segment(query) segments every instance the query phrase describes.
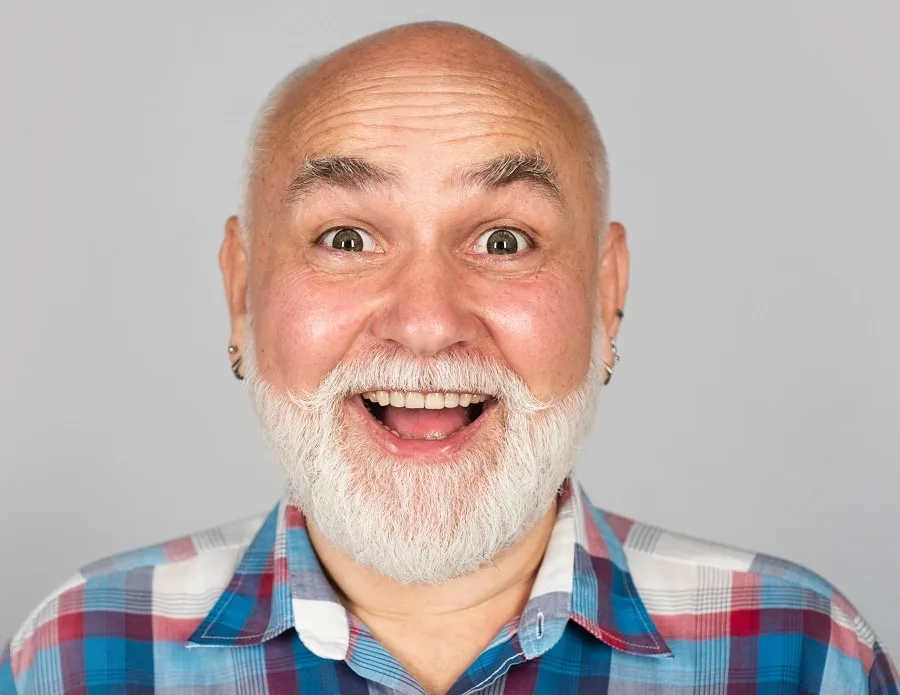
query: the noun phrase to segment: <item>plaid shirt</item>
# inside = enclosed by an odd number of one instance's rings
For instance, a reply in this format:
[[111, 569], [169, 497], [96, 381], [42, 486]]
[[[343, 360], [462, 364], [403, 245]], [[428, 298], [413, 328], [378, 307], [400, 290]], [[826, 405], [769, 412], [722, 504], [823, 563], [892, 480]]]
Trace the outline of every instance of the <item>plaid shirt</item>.
[[[565, 486], [549, 545], [524, 612], [508, 624], [448, 691], [453, 694], [612, 693], [899, 693], [897, 672], [867, 624], [847, 600], [821, 577], [796, 564], [664, 531], [595, 509], [576, 485]], [[288, 693], [423, 693], [419, 684], [336, 598], [310, 544], [301, 512], [282, 502], [267, 517], [226, 526], [109, 559], [86, 568], [42, 603], [16, 634], [0, 660], [0, 692], [4, 695], [131, 693], [277, 694]]]

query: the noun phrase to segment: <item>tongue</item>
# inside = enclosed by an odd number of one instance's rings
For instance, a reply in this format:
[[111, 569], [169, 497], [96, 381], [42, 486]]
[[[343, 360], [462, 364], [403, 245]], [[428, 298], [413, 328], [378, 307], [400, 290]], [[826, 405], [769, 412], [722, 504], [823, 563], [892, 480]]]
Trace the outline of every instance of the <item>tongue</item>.
[[380, 418], [384, 424], [401, 435], [416, 439], [437, 438], [447, 436], [471, 422], [467, 408], [463, 407], [436, 409], [416, 409], [385, 406]]

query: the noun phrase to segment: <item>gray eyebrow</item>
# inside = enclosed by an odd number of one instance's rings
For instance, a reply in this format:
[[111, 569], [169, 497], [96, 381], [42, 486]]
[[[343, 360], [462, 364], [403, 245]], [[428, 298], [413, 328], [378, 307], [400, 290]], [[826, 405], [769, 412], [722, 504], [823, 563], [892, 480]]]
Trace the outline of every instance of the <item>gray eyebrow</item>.
[[[454, 174], [452, 180], [455, 185], [474, 186], [487, 190], [495, 190], [522, 181], [532, 183], [564, 212], [568, 211], [566, 201], [558, 183], [558, 176], [550, 163], [537, 152], [525, 153], [508, 153]], [[332, 156], [311, 157], [302, 162], [287, 189], [293, 200], [305, 197], [315, 188], [323, 184], [360, 191], [395, 183], [397, 176], [394, 172], [357, 157]]]
[[566, 201], [558, 182], [558, 176], [549, 161], [536, 152], [529, 153], [512, 153], [503, 155], [467, 170], [457, 173], [454, 177], [455, 182], [464, 185], [472, 185], [488, 190], [501, 188], [520, 181], [531, 183], [545, 194], [564, 211], [568, 211]]
[[297, 172], [287, 189], [293, 199], [305, 197], [316, 187], [322, 184], [360, 191], [392, 183], [395, 178], [394, 174], [363, 159], [355, 157], [331, 156], [307, 158], [299, 167]]

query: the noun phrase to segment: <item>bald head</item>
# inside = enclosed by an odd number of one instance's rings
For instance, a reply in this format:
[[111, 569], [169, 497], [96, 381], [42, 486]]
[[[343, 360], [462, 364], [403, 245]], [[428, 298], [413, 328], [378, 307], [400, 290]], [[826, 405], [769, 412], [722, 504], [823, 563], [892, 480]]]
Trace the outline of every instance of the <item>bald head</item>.
[[386, 87], [384, 98], [389, 98], [391, 79], [401, 83], [413, 74], [429, 74], [447, 96], [452, 98], [455, 76], [475, 77], [483, 82], [485, 90], [519, 102], [525, 111], [531, 105], [540, 104], [542, 113], [556, 130], [556, 136], [565, 139], [592, 181], [598, 231], [606, 230], [609, 178], [605, 147], [589, 107], [575, 88], [557, 71], [545, 63], [520, 54], [501, 43], [469, 27], [445, 22], [425, 22], [398, 26], [363, 38], [325, 56], [313, 59], [295, 69], [272, 90], [259, 110], [249, 139], [245, 170], [242, 230], [248, 236], [258, 218], [257, 208], [265, 203], [259, 185], [281, 154], [287, 141], [312, 120], [325, 119], [330, 97], [366, 82]]

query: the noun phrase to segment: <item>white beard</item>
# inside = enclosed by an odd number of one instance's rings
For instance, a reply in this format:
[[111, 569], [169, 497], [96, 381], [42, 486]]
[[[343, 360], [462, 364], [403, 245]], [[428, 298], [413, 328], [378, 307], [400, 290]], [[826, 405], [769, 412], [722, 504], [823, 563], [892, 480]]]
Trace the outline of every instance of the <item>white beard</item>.
[[[593, 421], [602, 372], [598, 340], [594, 343], [589, 371], [582, 385], [561, 399], [547, 403], [535, 399], [520, 378], [502, 365], [469, 355], [446, 353], [422, 361], [397, 351], [363, 355], [338, 364], [310, 395], [281, 394], [261, 379], [257, 370], [251, 329], [243, 349], [245, 381], [265, 437], [276, 456], [287, 481], [289, 498], [336, 548], [383, 575], [404, 583], [441, 583], [484, 566], [501, 550], [514, 544], [542, 518], [573, 467], [576, 450]], [[375, 389], [418, 391], [438, 390], [495, 395], [499, 405], [455, 462], [422, 462], [399, 461], [376, 446], [356, 427], [348, 426], [344, 403], [347, 396]]]

